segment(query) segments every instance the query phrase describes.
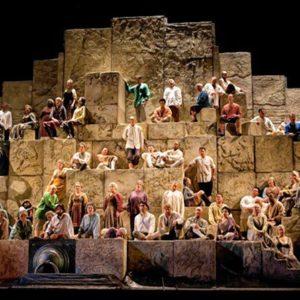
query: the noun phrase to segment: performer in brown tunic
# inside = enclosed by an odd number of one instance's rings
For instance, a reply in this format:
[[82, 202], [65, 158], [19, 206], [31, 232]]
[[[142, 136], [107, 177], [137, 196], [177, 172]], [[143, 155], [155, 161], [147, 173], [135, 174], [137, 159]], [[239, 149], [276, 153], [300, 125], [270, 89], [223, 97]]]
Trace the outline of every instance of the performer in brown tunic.
[[45, 122], [49, 122], [51, 120], [50, 115], [52, 114], [54, 107], [54, 100], [52, 99], [48, 99], [47, 102], [47, 106], [44, 107], [41, 113], [40, 118], [40, 136], [43, 137], [47, 137], [48, 135], [48, 134], [45, 128], [44, 124]]

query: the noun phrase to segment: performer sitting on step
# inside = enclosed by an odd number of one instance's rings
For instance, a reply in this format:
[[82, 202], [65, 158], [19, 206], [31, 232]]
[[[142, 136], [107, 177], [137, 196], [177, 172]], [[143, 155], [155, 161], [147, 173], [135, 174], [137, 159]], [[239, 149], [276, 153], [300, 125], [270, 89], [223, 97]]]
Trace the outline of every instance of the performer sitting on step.
[[109, 154], [109, 152], [108, 148], [104, 147], [101, 152], [101, 153], [97, 155], [97, 156], [99, 163], [97, 167], [97, 169], [111, 170], [115, 170], [116, 168], [116, 163], [118, 159], [116, 156], [112, 155]]
[[162, 99], [159, 100], [160, 107], [159, 107], [155, 109], [152, 117], [151, 120], [154, 123], [162, 123], [169, 122], [171, 121], [172, 113], [171, 109], [167, 106], [166, 105], [166, 100], [162, 98]]
[[85, 143], [81, 142], [79, 145], [79, 151], [73, 155], [73, 156], [70, 163], [73, 169], [79, 170], [81, 171], [86, 169], [90, 169], [90, 166], [89, 166], [91, 158], [91, 154], [90, 153], [85, 150], [87, 150], [87, 146]]

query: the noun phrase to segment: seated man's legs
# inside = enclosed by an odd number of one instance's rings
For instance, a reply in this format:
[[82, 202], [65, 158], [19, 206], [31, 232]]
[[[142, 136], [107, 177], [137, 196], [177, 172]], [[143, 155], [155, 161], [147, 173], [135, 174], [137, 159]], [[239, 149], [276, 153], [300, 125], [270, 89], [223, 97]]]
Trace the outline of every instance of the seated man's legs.
[[204, 201], [207, 207], [208, 206], [211, 204], [211, 197], [213, 186], [213, 182], [211, 181], [209, 182], [200, 182], [198, 183], [199, 189], [204, 191], [204, 193], [201, 197]]
[[115, 170], [116, 168], [116, 163], [118, 159], [116, 156], [114, 156], [111, 161], [110, 164], [110, 168], [111, 170]]
[[133, 232], [132, 234], [135, 239], [140, 240], [146, 240], [146, 237], [147, 233], [143, 233], [138, 231], [133, 231]]
[[143, 153], [142, 155], [142, 159], [145, 161], [148, 168], [153, 168], [153, 166], [152, 157], [150, 153]]

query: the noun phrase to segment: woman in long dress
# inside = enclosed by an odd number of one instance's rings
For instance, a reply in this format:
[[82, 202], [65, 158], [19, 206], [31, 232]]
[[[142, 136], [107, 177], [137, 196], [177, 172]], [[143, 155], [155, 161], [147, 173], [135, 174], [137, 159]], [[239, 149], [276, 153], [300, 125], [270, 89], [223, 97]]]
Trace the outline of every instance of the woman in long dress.
[[54, 100], [52, 99], [48, 99], [47, 102], [47, 104], [43, 109], [40, 116], [40, 136], [43, 137], [48, 137], [48, 134], [45, 128], [44, 123], [44, 122], [48, 122], [51, 120], [50, 116], [53, 112], [54, 108]]
[[75, 184], [75, 188], [74, 192], [70, 195], [68, 207], [68, 211], [72, 221], [74, 229], [74, 233], [77, 234], [83, 217], [85, 213], [85, 209], [86, 205], [88, 202], [88, 198], [86, 194], [82, 191], [82, 186], [80, 182], [76, 182]]
[[120, 226], [120, 217], [119, 219], [120, 214], [123, 210], [123, 198], [121, 194], [117, 191], [118, 189], [117, 184], [113, 182], [109, 184], [109, 191], [106, 196], [104, 200], [105, 221], [104, 219], [105, 228], [112, 228], [110, 227], [119, 228]]

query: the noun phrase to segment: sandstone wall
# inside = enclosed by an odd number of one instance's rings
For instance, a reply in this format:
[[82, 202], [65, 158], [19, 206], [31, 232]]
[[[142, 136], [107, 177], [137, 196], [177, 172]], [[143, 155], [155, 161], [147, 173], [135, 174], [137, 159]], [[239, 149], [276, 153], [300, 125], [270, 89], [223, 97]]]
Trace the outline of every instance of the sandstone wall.
[[299, 119], [300, 117], [300, 89], [298, 88], [290, 88], [286, 89], [286, 107], [287, 113], [296, 113], [297, 118]]

